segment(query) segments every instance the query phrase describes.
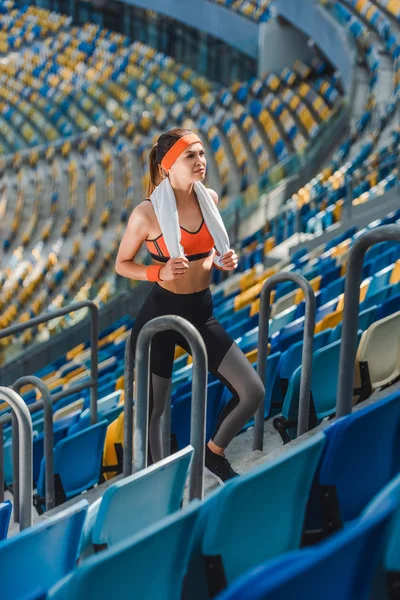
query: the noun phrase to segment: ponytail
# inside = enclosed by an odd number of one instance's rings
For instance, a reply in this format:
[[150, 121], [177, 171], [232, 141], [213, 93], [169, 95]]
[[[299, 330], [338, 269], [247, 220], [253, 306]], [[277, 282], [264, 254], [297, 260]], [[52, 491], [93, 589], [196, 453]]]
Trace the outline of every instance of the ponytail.
[[150, 152], [149, 159], [149, 169], [150, 175], [147, 195], [149, 197], [157, 186], [162, 182], [165, 177], [162, 170], [160, 162], [157, 156], [157, 148], [158, 150], [157, 143], [153, 145], [153, 146]]

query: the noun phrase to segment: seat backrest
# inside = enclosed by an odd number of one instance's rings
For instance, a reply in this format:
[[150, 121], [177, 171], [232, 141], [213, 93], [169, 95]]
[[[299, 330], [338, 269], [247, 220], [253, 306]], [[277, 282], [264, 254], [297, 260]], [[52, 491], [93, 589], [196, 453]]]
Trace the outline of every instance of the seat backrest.
[[283, 453], [276, 459], [268, 462], [248, 473], [227, 483], [222, 490], [215, 498], [215, 504], [209, 514], [203, 540], [203, 553], [211, 571], [222, 563], [223, 575], [228, 584], [248, 569], [283, 552], [299, 547], [303, 524], [304, 514], [310, 488], [325, 441], [323, 433], [318, 433], [306, 441]]
[[191, 551], [193, 531], [201, 503], [194, 500], [184, 509], [164, 519], [151, 527], [108, 550], [90, 558], [77, 569], [74, 574], [54, 588], [48, 595], [48, 600], [85, 600], [89, 598], [111, 598], [117, 592], [118, 598], [159, 598], [165, 600], [180, 600], [181, 596], [183, 581]]
[[146, 527], [179, 510], [193, 454], [193, 446], [189, 446], [184, 449], [133, 475], [123, 479], [110, 486], [103, 495], [92, 534], [93, 543], [98, 545], [103, 544], [110, 546], [137, 533]]
[[[289, 379], [295, 370], [301, 365], [303, 346], [303, 340], [292, 345], [282, 356], [282, 361], [280, 371], [280, 375], [281, 379]], [[331, 332], [331, 330], [326, 330], [314, 336], [313, 347], [314, 352], [326, 345]]]
[[389, 483], [382, 488], [366, 507], [360, 518], [368, 518], [376, 513], [387, 499], [395, 502], [397, 506], [397, 510], [391, 523], [386, 542], [376, 576], [376, 582], [374, 590], [375, 596], [383, 599], [387, 597], [386, 590], [385, 572], [400, 572], [400, 474], [397, 474]]
[[374, 514], [362, 519], [357, 519], [342, 530], [316, 546], [285, 554], [275, 560], [266, 562], [237, 579], [230, 588], [218, 596], [217, 600], [277, 600], [295, 600], [305, 598], [312, 600], [323, 598], [327, 600], [370, 600], [372, 583], [376, 562], [382, 542], [390, 526], [390, 522], [396, 510], [396, 501], [385, 499]]
[[0, 504], [0, 541], [6, 539], [7, 537], [9, 524], [12, 510], [12, 506], [10, 501], [6, 500]]
[[84, 398], [80, 398], [80, 399], [73, 402], [62, 408], [61, 408], [54, 413], [53, 420], [56, 421], [64, 418], [75, 413], [80, 413], [83, 407], [84, 403]]
[[[377, 306], [372, 306], [359, 313], [358, 330], [364, 331], [374, 322], [377, 311]], [[342, 322], [340, 322], [335, 328], [332, 332], [330, 339], [330, 344], [341, 339], [342, 331]]]
[[[108, 422], [105, 420], [82, 431], [72, 435], [62, 440], [55, 446], [54, 453], [54, 473], [59, 475], [66, 497], [70, 498], [88, 489], [99, 482], [102, 455]], [[44, 495], [44, 476], [45, 460], [43, 460], [41, 466], [41, 470], [37, 487], [40, 494]]]
[[372, 324], [363, 334], [357, 355], [357, 361], [360, 363], [367, 363], [372, 389], [376, 389], [389, 383], [396, 379], [400, 374], [400, 311]]
[[3, 541], [0, 545], [0, 560], [1, 568], [0, 597], [4, 600], [24, 600], [39, 591], [47, 591], [58, 581], [75, 568], [82, 529], [87, 511], [88, 504], [86, 500], [81, 500], [69, 508], [52, 516], [8, 539]]
[[[191, 391], [176, 399], [171, 408], [171, 433], [175, 436], [178, 448], [183, 450], [190, 442], [190, 429], [191, 417], [192, 393]], [[217, 422], [218, 417], [222, 390], [222, 384], [218, 381], [213, 381], [207, 387], [207, 400], [206, 423], [206, 437], [208, 438], [213, 435]]]
[[391, 296], [384, 301], [378, 308], [377, 315], [377, 319], [381, 319], [386, 317], [396, 312], [400, 311], [400, 293], [395, 295]]
[[389, 283], [393, 267], [393, 265], [389, 265], [374, 275], [371, 280], [368, 287], [366, 298], [368, 298], [376, 293], [381, 289], [387, 286]]
[[292, 306], [274, 317], [270, 322], [269, 333], [270, 336], [279, 331], [283, 327], [287, 325], [293, 321], [296, 310], [296, 306]]
[[[312, 494], [314, 499], [321, 494], [321, 486], [332, 486], [336, 491], [341, 520], [345, 522], [357, 517], [372, 498], [400, 469], [400, 394], [393, 394], [336, 421], [324, 430], [327, 441]], [[315, 506], [314, 501], [310, 506], [311, 512]]]

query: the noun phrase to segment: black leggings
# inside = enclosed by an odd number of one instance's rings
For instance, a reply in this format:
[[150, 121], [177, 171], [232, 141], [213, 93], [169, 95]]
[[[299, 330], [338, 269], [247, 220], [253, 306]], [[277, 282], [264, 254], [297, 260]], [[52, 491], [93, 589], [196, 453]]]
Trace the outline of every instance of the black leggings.
[[[225, 448], [256, 411], [264, 396], [264, 387], [259, 377], [245, 356], [219, 322], [213, 315], [213, 303], [210, 288], [190, 294], [176, 294], [166, 290], [156, 283], [138, 314], [131, 333], [131, 346], [134, 357], [138, 333], [146, 322], [160, 315], [178, 315], [186, 319], [194, 325], [203, 338], [207, 351], [209, 371], [227, 386], [233, 395], [232, 399], [224, 408], [220, 415], [216, 430], [211, 440], [218, 446]], [[150, 366], [151, 374], [151, 384], [149, 440], [152, 458], [155, 463], [162, 458], [161, 428], [161, 419], [169, 393], [176, 344], [190, 353], [190, 349], [185, 339], [177, 332], [170, 330], [155, 334], [152, 341]]]

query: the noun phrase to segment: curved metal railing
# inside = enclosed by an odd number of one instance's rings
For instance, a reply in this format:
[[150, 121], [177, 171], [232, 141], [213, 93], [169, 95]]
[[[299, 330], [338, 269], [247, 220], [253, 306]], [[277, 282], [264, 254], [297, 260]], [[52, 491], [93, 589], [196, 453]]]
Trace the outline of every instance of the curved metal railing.
[[336, 412], [336, 417], [342, 417], [352, 412], [352, 404], [357, 346], [357, 337], [359, 313], [359, 304], [363, 262], [366, 252], [370, 247], [378, 243], [388, 241], [395, 241], [400, 242], [400, 225], [387, 225], [377, 227], [367, 232], [358, 238], [351, 249], [348, 259], [344, 299], [344, 306], [338, 381]]
[[[136, 346], [136, 366], [135, 414], [134, 463], [136, 472], [147, 466], [149, 408], [150, 353], [152, 337], [157, 333], [168, 330], [173, 330], [185, 337], [188, 342], [193, 358], [192, 403], [190, 437], [190, 442], [194, 449], [194, 453], [189, 484], [189, 499], [198, 498], [202, 499], [204, 494], [204, 485], [203, 481], [204, 469], [206, 406], [207, 400], [207, 354], [203, 339], [195, 327], [182, 317], [174, 315], [156, 317], [144, 325], [139, 334]], [[132, 381], [132, 364], [129, 338], [125, 355], [127, 359], [125, 375], [125, 437], [124, 458], [124, 474], [132, 472], [132, 414], [133, 410]], [[166, 428], [164, 424], [163, 429], [165, 439]]]
[[[287, 281], [291, 281], [299, 286], [303, 291], [305, 299], [305, 318], [303, 340], [302, 365], [300, 387], [298, 424], [297, 432], [298, 436], [306, 432], [308, 428], [310, 401], [312, 360], [314, 332], [315, 328], [316, 304], [315, 295], [311, 286], [305, 277], [297, 273], [287, 272], [281, 272], [272, 276], [265, 281], [260, 294], [260, 311], [257, 365], [257, 371], [265, 387], [266, 384], [266, 368], [268, 349], [269, 323], [271, 308], [271, 292], [277, 284]], [[263, 450], [264, 416], [265, 399], [255, 413], [254, 427], [253, 450]]]
[[0, 389], [0, 399], [8, 403], [15, 415], [18, 427], [19, 437], [19, 462], [20, 484], [19, 512], [20, 518], [20, 531], [32, 525], [32, 497], [33, 477], [32, 454], [32, 444], [33, 438], [31, 417], [26, 404], [19, 394], [12, 389], [2, 386]]

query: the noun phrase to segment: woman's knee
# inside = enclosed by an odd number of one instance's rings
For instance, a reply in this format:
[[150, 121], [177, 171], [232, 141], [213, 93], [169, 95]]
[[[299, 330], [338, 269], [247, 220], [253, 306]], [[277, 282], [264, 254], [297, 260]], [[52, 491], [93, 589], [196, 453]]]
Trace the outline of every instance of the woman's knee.
[[254, 412], [258, 409], [262, 402], [264, 398], [265, 394], [265, 388], [259, 376], [255, 373], [256, 376], [251, 379], [251, 381], [246, 382], [245, 391], [246, 389], [247, 402], [251, 408]]

